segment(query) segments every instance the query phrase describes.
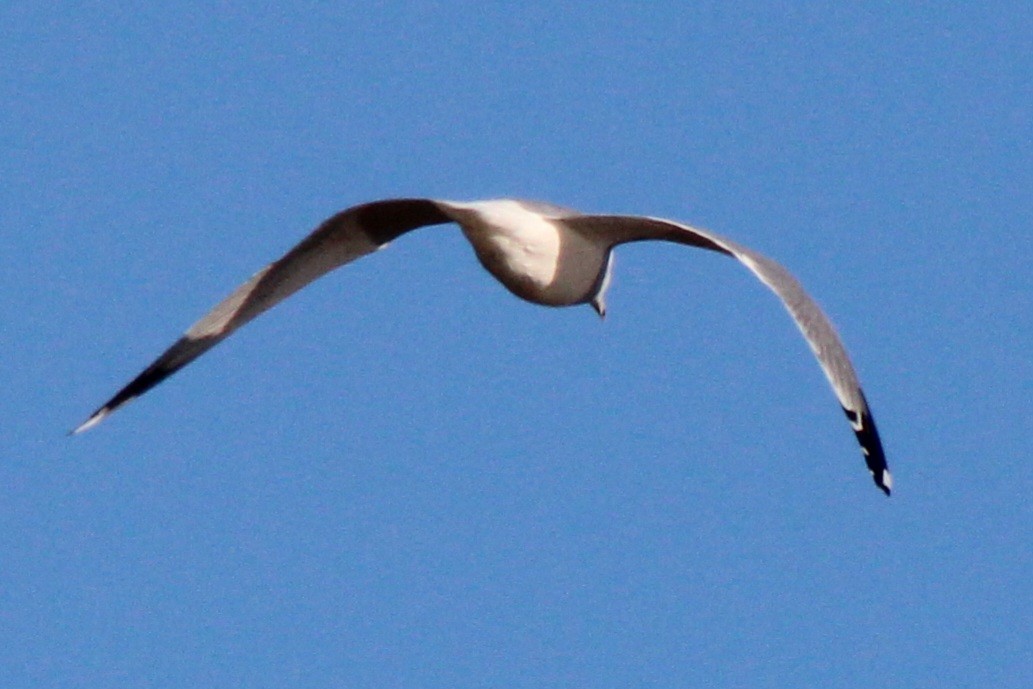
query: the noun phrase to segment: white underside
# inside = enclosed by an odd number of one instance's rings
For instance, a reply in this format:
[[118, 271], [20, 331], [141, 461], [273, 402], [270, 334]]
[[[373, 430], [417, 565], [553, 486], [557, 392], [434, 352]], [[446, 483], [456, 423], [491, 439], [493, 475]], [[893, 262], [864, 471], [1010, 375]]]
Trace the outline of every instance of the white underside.
[[548, 305], [569, 305], [585, 301], [600, 283], [598, 279], [605, 262], [609, 247], [600, 242], [594, 242], [511, 199], [465, 203], [448, 202], [447, 207], [455, 216], [484, 266], [512, 292], [531, 302]]

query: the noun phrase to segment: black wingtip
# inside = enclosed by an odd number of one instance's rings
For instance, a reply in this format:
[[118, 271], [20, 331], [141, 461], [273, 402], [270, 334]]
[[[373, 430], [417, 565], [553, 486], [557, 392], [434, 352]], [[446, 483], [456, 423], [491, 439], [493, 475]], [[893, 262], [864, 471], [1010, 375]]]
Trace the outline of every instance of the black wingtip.
[[888, 468], [880, 437], [873, 418], [867, 408], [866, 400], [863, 411], [859, 412], [844, 408], [844, 412], [850, 422], [865, 459], [868, 468], [875, 484], [886, 496], [890, 496], [892, 491], [892, 476]]
[[192, 338], [185, 336], [179, 340], [141, 373], [115, 394], [111, 399], [98, 409], [83, 423], [71, 431], [70, 435], [79, 434], [97, 425], [112, 413], [133, 399], [147, 392], [183, 367], [209, 348], [221, 338], [215, 337]]
[[159, 377], [156, 382], [152, 373], [145, 371], [146, 376], [142, 374], [121, 390], [110, 400], [91, 414], [82, 424], [72, 430], [68, 435], [78, 435], [96, 426], [115, 411], [165, 378], [167, 375]]

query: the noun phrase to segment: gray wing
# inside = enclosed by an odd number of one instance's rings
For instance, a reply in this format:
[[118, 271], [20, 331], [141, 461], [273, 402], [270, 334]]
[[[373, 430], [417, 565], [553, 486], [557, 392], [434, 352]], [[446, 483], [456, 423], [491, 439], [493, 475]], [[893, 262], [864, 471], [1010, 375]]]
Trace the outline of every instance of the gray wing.
[[91, 428], [128, 401], [143, 394], [223, 340], [243, 325], [323, 275], [382, 247], [399, 235], [419, 227], [451, 222], [434, 201], [423, 199], [398, 199], [370, 203], [346, 209], [327, 220], [286, 254], [254, 275], [191, 327], [182, 337], [72, 432], [78, 433]]
[[736, 258], [743, 264], [779, 297], [809, 344], [850, 422], [875, 483], [885, 494], [890, 495], [892, 481], [876, 426], [848, 354], [829, 319], [791, 273], [778, 263], [742, 245], [713, 233], [663, 219], [646, 217], [585, 215], [563, 219], [564, 223], [578, 231], [607, 236], [614, 244], [653, 239], [665, 240], [719, 252]]

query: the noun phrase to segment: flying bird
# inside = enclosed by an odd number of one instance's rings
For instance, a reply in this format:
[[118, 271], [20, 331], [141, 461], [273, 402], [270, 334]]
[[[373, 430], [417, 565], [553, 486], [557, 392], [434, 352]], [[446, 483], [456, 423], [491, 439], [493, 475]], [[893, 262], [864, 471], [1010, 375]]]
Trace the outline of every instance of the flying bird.
[[780, 264], [742, 245], [711, 232], [661, 218], [639, 216], [586, 214], [547, 203], [509, 199], [463, 202], [411, 198], [384, 200], [353, 206], [329, 218], [282, 257], [259, 271], [186, 331], [183, 336], [72, 432], [77, 433], [90, 429], [127, 402], [146, 392], [229, 336], [241, 326], [325, 274], [386, 246], [389, 242], [416, 228], [457, 222], [484, 268], [516, 296], [533, 303], [553, 307], [589, 304], [602, 318], [606, 312], [605, 294], [610, 282], [614, 246], [629, 242], [661, 240], [717, 252], [737, 259], [782, 300], [819, 362], [854, 431], [875, 484], [888, 496], [893, 485], [878, 432], [849, 356], [828, 318], [792, 275]]

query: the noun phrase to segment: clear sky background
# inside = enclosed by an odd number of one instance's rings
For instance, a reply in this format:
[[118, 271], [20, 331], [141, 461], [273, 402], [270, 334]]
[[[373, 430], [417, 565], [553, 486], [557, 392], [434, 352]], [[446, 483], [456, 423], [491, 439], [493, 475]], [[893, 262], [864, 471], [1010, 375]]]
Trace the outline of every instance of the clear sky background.
[[[1033, 687], [1033, 529], [1031, 447], [1033, 388], [1033, 11], [1023, 2], [909, 3], [667, 3], [317, 2], [41, 3], [9, 0], [0, 7], [0, 573], [0, 687], [31, 687]], [[661, 243], [620, 248], [605, 323], [587, 307], [551, 310], [519, 302], [480, 269], [457, 228], [424, 229], [310, 287], [88, 434], [65, 435], [226, 293], [333, 212], [359, 202], [400, 195], [471, 199], [516, 195], [593, 211], [660, 215], [708, 227], [777, 258], [795, 272], [836, 322], [865, 384], [897, 483], [889, 500], [872, 485], [849, 427], [807, 347], [774, 297], [732, 260]]]

